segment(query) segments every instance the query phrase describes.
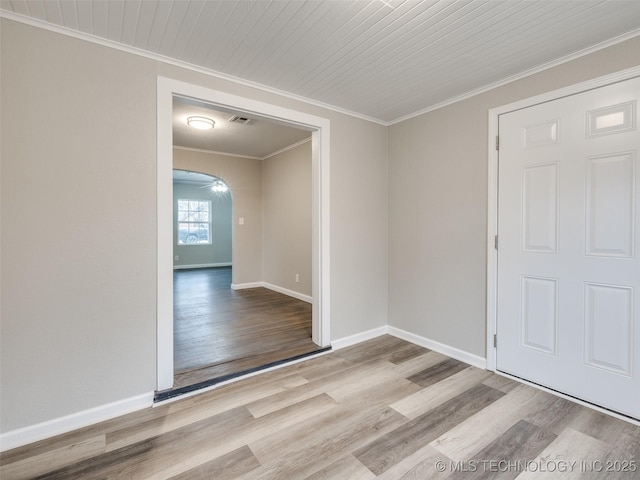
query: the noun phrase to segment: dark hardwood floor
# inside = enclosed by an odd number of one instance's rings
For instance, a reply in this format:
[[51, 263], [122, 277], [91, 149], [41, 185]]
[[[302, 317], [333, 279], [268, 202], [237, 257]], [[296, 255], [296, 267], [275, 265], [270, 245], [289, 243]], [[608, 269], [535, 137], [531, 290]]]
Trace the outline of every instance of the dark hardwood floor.
[[283, 360], [319, 350], [318, 346], [311, 340], [312, 304], [263, 288], [231, 290], [231, 267], [189, 270], [175, 270], [174, 278], [174, 389], [249, 370]]
[[0, 454], [0, 479], [12, 480], [32, 478], [61, 479], [118, 479], [311, 480], [506, 479], [529, 480], [552, 479], [637, 480], [640, 476], [640, 427], [484, 370], [478, 369], [393, 337], [385, 336], [163, 405], [149, 408]]

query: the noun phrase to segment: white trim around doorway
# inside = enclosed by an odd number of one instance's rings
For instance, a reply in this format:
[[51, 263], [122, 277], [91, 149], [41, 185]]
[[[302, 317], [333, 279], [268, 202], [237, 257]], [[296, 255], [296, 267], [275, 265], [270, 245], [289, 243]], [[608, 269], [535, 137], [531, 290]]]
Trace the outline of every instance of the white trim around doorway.
[[157, 377], [156, 388], [161, 391], [173, 386], [173, 294], [172, 207], [172, 170], [173, 166], [172, 123], [172, 100], [174, 95], [186, 96], [210, 103], [215, 106], [228, 108], [311, 131], [312, 135], [312, 276], [313, 280], [312, 291], [312, 340], [321, 347], [330, 346], [330, 242], [329, 228], [330, 222], [329, 209], [330, 121], [325, 118], [243, 97], [164, 77], [158, 76], [157, 81]]

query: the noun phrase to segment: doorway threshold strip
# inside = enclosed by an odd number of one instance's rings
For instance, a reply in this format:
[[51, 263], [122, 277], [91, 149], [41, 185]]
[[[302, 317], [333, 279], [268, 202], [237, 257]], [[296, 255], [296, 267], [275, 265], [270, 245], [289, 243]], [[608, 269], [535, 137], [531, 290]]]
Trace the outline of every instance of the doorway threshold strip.
[[174, 389], [157, 392], [154, 397], [154, 403], [160, 402], [213, 386], [237, 378], [275, 367], [329, 351], [333, 348], [329, 345], [328, 347], [320, 348], [316, 350], [268, 363], [264, 365], [217, 377], [190, 385]]

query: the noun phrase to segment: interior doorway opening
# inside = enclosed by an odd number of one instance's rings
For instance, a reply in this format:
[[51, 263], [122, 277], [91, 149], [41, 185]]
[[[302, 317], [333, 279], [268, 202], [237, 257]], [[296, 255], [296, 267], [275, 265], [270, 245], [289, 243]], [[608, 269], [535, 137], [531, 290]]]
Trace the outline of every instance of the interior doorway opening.
[[[291, 126], [311, 133], [311, 157], [312, 213], [311, 217], [312, 247], [311, 273], [312, 291], [309, 297], [312, 308], [311, 336], [316, 345], [321, 348], [330, 348], [329, 323], [329, 197], [329, 123], [326, 119], [232, 95], [160, 77], [158, 81], [158, 323], [158, 365], [157, 391], [163, 391], [174, 388], [174, 354], [173, 309], [173, 267], [170, 263], [174, 255], [166, 255], [173, 250], [170, 240], [171, 221], [167, 216], [172, 196], [171, 172], [173, 167], [173, 141], [172, 120], [174, 114], [172, 104], [176, 96], [206, 103], [217, 109], [225, 109], [254, 118], [268, 120], [273, 123]], [[239, 292], [257, 282], [236, 282], [234, 271], [234, 282]], [[233, 223], [234, 232], [241, 222], [234, 212]], [[237, 252], [234, 247], [232, 264], [236, 265]]]

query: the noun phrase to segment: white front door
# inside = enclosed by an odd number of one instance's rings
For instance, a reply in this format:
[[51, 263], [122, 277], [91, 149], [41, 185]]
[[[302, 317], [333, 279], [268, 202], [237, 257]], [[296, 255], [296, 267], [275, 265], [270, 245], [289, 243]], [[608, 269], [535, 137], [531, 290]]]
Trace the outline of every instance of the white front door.
[[638, 100], [640, 96], [640, 78], [636, 78], [501, 115], [499, 119], [498, 240], [497, 370], [510, 374], [640, 420], [640, 194]]

